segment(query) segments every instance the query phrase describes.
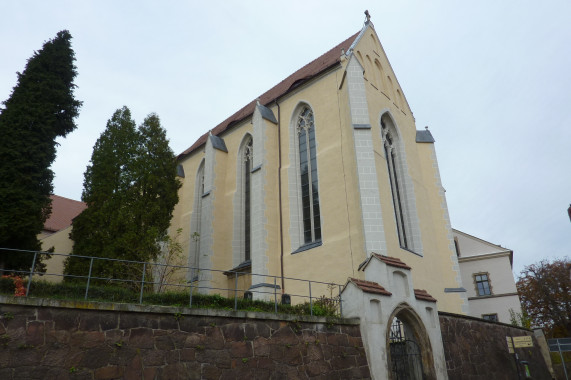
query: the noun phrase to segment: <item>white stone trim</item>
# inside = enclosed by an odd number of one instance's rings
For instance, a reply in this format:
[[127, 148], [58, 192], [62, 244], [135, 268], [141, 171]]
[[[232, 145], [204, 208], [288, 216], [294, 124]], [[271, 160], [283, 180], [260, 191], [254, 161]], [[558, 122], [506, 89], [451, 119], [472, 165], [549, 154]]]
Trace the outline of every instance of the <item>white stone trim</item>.
[[[264, 275], [269, 273], [268, 262], [269, 264], [268, 251], [268, 222], [266, 216], [266, 192], [268, 169], [268, 165], [266, 144], [268, 139], [267, 132], [268, 124], [263, 118], [260, 110], [256, 107], [252, 118], [253, 128], [253, 152], [252, 167], [261, 169], [252, 171], [250, 176], [251, 186], [251, 210], [250, 214], [251, 224], [250, 235], [251, 233], [251, 269], [252, 273]], [[257, 284], [266, 282], [265, 276], [252, 276], [252, 286]]]
[[368, 264], [364, 269], [366, 280], [376, 283], [384, 288], [391, 295], [366, 292], [360, 289], [352, 280], [348, 282], [341, 294], [344, 317], [360, 317], [360, 328], [366, 354], [369, 359], [369, 366], [372, 378], [377, 379], [386, 379], [390, 378], [388, 343], [391, 325], [394, 317], [411, 316], [416, 320], [416, 325], [410, 325], [419, 335], [420, 340], [431, 347], [423, 353], [432, 352], [432, 361], [434, 373], [438, 379], [447, 379], [446, 361], [437, 311], [437, 303], [421, 299], [417, 299], [414, 291], [412, 273], [410, 269], [400, 268], [388, 265], [373, 255]]
[[[366, 254], [370, 256], [371, 252], [385, 253], [387, 252], [383, 221], [373, 145], [372, 129], [352, 128], [356, 160], [363, 230]], [[348, 92], [352, 126], [359, 125], [370, 125], [369, 113], [362, 67], [355, 56], [351, 55], [347, 67]]]
[[[195, 268], [200, 266], [199, 257], [200, 259], [200, 246], [202, 205], [203, 193], [204, 169], [205, 164], [203, 159], [202, 159], [197, 170], [194, 189], [194, 193], [193, 210], [191, 215], [190, 226], [189, 253], [187, 266]], [[187, 281], [192, 281], [194, 277], [198, 275], [194, 269], [190, 269], [187, 274]]]
[[215, 183], [216, 151], [212, 144], [210, 138], [208, 138], [205, 145], [204, 172], [204, 191], [201, 195], [200, 227], [199, 246], [199, 257], [198, 261], [199, 265], [198, 282], [193, 284], [200, 286], [199, 292], [207, 292], [206, 288], [211, 287], [212, 273], [209, 269], [212, 269], [212, 260], [214, 237], [214, 225], [213, 214], [215, 202]]

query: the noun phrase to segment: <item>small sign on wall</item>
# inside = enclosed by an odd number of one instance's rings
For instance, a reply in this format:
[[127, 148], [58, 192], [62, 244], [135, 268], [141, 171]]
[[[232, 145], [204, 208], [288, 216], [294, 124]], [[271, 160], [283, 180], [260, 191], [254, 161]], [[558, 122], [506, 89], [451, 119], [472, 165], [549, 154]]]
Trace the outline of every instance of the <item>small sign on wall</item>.
[[529, 347], [533, 347], [532, 337], [530, 336], [521, 336], [519, 337], [513, 337], [513, 341], [515, 349], [516, 348]]

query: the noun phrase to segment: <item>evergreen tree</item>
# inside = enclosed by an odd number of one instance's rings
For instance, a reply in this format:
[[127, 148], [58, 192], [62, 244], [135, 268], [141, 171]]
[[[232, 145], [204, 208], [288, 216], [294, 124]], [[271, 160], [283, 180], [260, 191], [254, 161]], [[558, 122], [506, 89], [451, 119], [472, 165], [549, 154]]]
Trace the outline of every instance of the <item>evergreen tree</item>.
[[[71, 47], [71, 34], [67, 31], [61, 31], [29, 59], [23, 72], [18, 74], [18, 80], [8, 100], [3, 102], [3, 107], [0, 111], [0, 247], [30, 250], [39, 250], [40, 246], [37, 236], [42, 230], [45, 221], [51, 212], [51, 201], [49, 197], [53, 191], [52, 181], [54, 174], [50, 168], [56, 156], [56, 138], [65, 136], [76, 128], [74, 120], [78, 115], [81, 103], [74, 98], [76, 70], [74, 53]], [[0, 250], [0, 268], [14, 269], [29, 269], [33, 258], [31, 254]]]
[[[169, 147], [165, 130], [161, 127], [158, 116], [151, 113], [137, 130], [128, 108], [123, 106], [108, 122], [106, 129], [95, 144], [90, 165], [85, 172], [82, 199], [88, 206], [84, 212], [74, 219], [71, 237], [74, 242], [73, 255], [91, 256], [139, 261], [155, 260], [160, 252], [160, 243], [166, 241], [168, 228], [174, 207], [178, 201], [178, 190], [181, 184], [176, 177], [176, 162], [174, 154]], [[94, 260], [92, 273], [99, 277], [138, 279], [141, 274], [139, 267], [116, 262]], [[74, 275], [87, 275], [90, 266], [89, 260], [71, 257], [66, 264], [65, 272]]]

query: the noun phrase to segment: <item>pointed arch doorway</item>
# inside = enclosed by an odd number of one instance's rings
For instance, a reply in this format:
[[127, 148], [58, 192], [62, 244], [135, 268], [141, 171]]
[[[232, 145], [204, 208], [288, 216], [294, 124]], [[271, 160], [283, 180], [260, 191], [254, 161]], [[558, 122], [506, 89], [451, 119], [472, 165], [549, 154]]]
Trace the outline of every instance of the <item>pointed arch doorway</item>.
[[429, 337], [425, 327], [420, 318], [412, 308], [406, 304], [400, 304], [393, 312], [387, 325], [386, 343], [387, 345], [388, 372], [391, 380], [415, 380], [436, 379], [432, 350]]

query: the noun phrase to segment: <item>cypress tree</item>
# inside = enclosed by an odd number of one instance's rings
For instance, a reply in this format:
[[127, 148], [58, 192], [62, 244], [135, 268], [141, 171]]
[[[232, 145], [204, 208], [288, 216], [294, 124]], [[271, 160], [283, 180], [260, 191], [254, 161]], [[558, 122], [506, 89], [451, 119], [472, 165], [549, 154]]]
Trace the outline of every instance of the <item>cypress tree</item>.
[[[181, 184], [176, 177], [176, 161], [158, 117], [151, 113], [137, 130], [128, 108], [124, 107], [115, 112], [108, 122], [105, 130], [95, 144], [90, 164], [85, 172], [82, 199], [88, 206], [84, 212], [74, 219], [71, 237], [74, 242], [73, 254], [66, 263], [65, 272], [72, 275], [87, 275], [90, 264], [88, 260], [74, 257], [80, 255], [139, 261], [148, 261], [155, 260], [160, 252], [160, 244], [165, 241], [173, 210], [178, 200], [178, 190]], [[141, 274], [138, 267], [110, 261], [94, 260], [92, 274], [98, 277], [107, 277], [129, 279], [139, 279]]]
[[[71, 34], [65, 30], [58, 33], [55, 38], [47, 42], [29, 59], [23, 72], [17, 74], [18, 80], [8, 100], [4, 101], [0, 114], [0, 248], [11, 248], [27, 250], [37, 250], [41, 248], [37, 236], [42, 230], [45, 221], [51, 213], [51, 201], [49, 197], [53, 191], [52, 182], [54, 175], [50, 168], [56, 156], [56, 138], [65, 136], [76, 128], [74, 120], [78, 115], [81, 103], [74, 98], [76, 70], [74, 52], [71, 47]], [[0, 250], [0, 267], [14, 270], [30, 268], [33, 255]]]

